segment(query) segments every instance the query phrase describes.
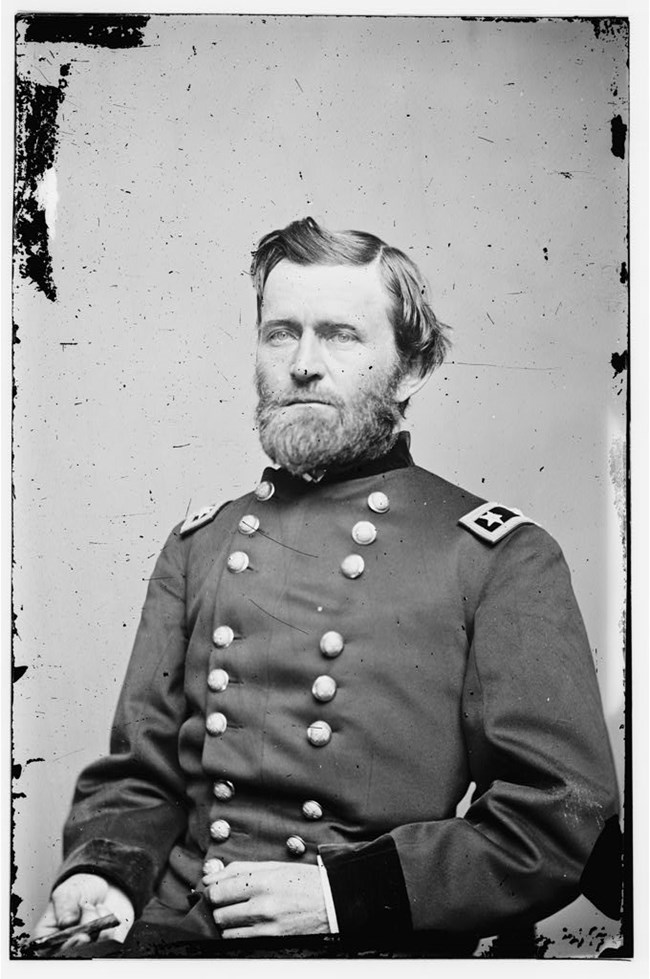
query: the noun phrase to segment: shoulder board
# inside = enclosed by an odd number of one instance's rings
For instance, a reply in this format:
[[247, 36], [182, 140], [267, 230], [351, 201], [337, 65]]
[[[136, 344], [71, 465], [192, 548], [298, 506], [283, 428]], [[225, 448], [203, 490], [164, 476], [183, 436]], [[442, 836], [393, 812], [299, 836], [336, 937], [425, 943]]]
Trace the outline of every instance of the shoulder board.
[[214, 505], [205, 506], [189, 515], [185, 520], [180, 528], [179, 535], [184, 536], [213, 520], [216, 515], [221, 508], [221, 504], [212, 504]]
[[518, 509], [504, 506], [495, 502], [489, 502], [480, 505], [459, 519], [458, 523], [486, 542], [494, 544], [501, 540], [522, 524], [529, 524], [536, 525], [536, 522], [526, 516]]

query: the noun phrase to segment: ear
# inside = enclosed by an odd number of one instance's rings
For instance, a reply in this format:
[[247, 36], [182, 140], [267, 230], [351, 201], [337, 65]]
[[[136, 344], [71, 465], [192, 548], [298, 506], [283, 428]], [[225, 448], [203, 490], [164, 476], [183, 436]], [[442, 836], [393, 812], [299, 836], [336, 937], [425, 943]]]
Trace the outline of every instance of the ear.
[[400, 403], [405, 402], [420, 390], [425, 385], [431, 374], [427, 374], [423, 377], [420, 373], [417, 364], [405, 372], [400, 381], [396, 389], [395, 396], [395, 402]]

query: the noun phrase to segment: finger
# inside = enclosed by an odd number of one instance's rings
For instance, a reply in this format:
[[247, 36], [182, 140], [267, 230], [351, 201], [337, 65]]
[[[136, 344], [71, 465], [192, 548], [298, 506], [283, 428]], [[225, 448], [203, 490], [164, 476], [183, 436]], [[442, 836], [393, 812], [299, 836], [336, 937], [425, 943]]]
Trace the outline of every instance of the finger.
[[[92, 937], [92, 941], [97, 941], [114, 940], [123, 943], [130, 929], [132, 922], [125, 917], [118, 924], [109, 928], [105, 928]], [[112, 914], [119, 919], [120, 914], [108, 904], [102, 904], [97, 907], [98, 917], [104, 917]]]
[[235, 878], [220, 878], [209, 885], [206, 892], [209, 900], [215, 907], [221, 907], [246, 902], [255, 894], [254, 881], [248, 875]]
[[60, 928], [67, 927], [79, 923], [81, 916], [81, 910], [79, 896], [78, 892], [62, 889], [63, 890], [54, 892], [51, 899], [56, 923]]
[[50, 902], [41, 918], [38, 922], [33, 933], [33, 938], [38, 938], [47, 936], [59, 930], [52, 902]]
[[[114, 932], [117, 932], [118, 927], [116, 926], [110, 930], [105, 928], [98, 932], [94, 932], [90, 934], [82, 932], [69, 937], [61, 947], [62, 952], [91, 942], [102, 941], [112, 937]], [[95, 905], [88, 902], [81, 904], [81, 917], [80, 926], [86, 925], [100, 918], [111, 914], [111, 908], [104, 904], [99, 904]], [[116, 939], [120, 940], [116, 934]]]
[[209, 874], [204, 875], [201, 879], [201, 883], [207, 888], [211, 884], [217, 882], [221, 877], [222, 872], [217, 870], [216, 872]]
[[223, 931], [229, 929], [250, 927], [267, 922], [267, 917], [248, 902], [215, 909], [213, 912], [213, 918], [218, 927]]
[[272, 873], [286, 873], [287, 864], [276, 861], [235, 861], [216, 874], [207, 874], [202, 880], [205, 886], [216, 885], [223, 889], [222, 896], [214, 900], [214, 903], [229, 903], [248, 899], [267, 890], [272, 882], [268, 875]]
[[[93, 942], [106, 940], [115, 937], [118, 926], [115, 926], [111, 928], [105, 928], [89, 937]], [[96, 917], [99, 918], [110, 915], [112, 912], [111, 908], [105, 904], [100, 904], [95, 907], [96, 913]]]
[[81, 911], [80, 924], [86, 924], [100, 917], [102, 913], [98, 905], [88, 902], [84, 902], [80, 904]]
[[81, 946], [90, 942], [90, 936], [83, 934], [72, 936], [61, 945], [60, 951], [65, 952], [73, 948]]
[[286, 864], [276, 861], [233, 861], [227, 866], [223, 872], [225, 876], [238, 876], [242, 874], [248, 874], [285, 867]]
[[[100, 916], [97, 906], [93, 905], [89, 902], [83, 902], [79, 904], [80, 914], [80, 919], [79, 924], [84, 925]], [[61, 947], [61, 951], [65, 951], [88, 943], [93, 939], [87, 934], [82, 933], [72, 936], [66, 940]]]
[[220, 859], [212, 858], [205, 862], [202, 868], [203, 875], [201, 881], [205, 887], [217, 880], [225, 871], [225, 865]]
[[270, 936], [276, 936], [280, 934], [277, 926], [271, 923], [258, 923], [253, 925], [245, 927], [229, 928], [221, 930], [221, 937], [226, 940], [230, 939], [247, 938]]

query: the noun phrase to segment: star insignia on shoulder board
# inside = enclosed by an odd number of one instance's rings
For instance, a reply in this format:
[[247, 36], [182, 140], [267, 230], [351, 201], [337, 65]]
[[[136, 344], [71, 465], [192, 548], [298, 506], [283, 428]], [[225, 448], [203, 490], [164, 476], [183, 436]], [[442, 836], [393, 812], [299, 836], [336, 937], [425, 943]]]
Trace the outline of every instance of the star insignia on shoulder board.
[[210, 522], [221, 508], [220, 504], [212, 504], [214, 505], [205, 506], [191, 514], [187, 517], [181, 526], [179, 535], [184, 536], [189, 533]]
[[526, 524], [535, 525], [535, 521], [523, 514], [521, 510], [513, 507], [507, 507], [495, 502], [489, 502], [480, 505], [459, 519], [458, 523], [470, 531], [476, 536], [490, 544], [494, 544], [501, 540], [517, 527]]

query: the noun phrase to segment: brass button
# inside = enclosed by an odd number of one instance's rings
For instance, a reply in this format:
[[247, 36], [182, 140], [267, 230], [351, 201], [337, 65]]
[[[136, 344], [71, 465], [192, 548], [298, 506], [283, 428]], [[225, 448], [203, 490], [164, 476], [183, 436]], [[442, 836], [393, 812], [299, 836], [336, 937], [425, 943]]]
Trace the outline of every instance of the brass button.
[[363, 573], [365, 566], [364, 560], [360, 555], [354, 554], [350, 554], [341, 562], [341, 570], [344, 576], [350, 579], [356, 579]]
[[249, 557], [244, 551], [235, 551], [228, 556], [227, 563], [228, 570], [236, 574], [245, 571], [249, 565]]
[[227, 730], [227, 720], [224, 714], [219, 712], [210, 713], [206, 718], [206, 728], [209, 734], [215, 736], [222, 735]]
[[302, 812], [304, 817], [309, 820], [318, 820], [322, 818], [323, 812], [321, 805], [316, 800], [308, 800], [302, 804]]
[[304, 855], [307, 848], [304, 840], [298, 836], [290, 836], [286, 841], [286, 846], [288, 851], [291, 855], [296, 857]]
[[218, 819], [211, 823], [210, 828], [210, 834], [213, 839], [218, 842], [223, 842], [229, 838], [231, 831], [230, 823], [223, 819]]
[[260, 501], [267, 501], [272, 497], [275, 491], [275, 485], [269, 481], [264, 480], [258, 484], [254, 491], [255, 498]]
[[249, 513], [240, 519], [238, 526], [238, 532], [246, 536], [251, 536], [259, 529], [260, 521], [258, 517]]
[[234, 631], [228, 626], [218, 626], [213, 633], [213, 644], [219, 648], [226, 648], [231, 645], [234, 639]]
[[388, 511], [390, 507], [389, 498], [382, 492], [377, 491], [372, 493], [368, 496], [367, 503], [369, 508], [376, 513], [383, 513]]
[[331, 676], [325, 675], [317, 677], [312, 686], [312, 694], [315, 699], [321, 702], [328, 702], [332, 700], [335, 695], [337, 688], [336, 682]]
[[224, 669], [216, 668], [208, 673], [207, 683], [210, 690], [214, 692], [222, 692], [227, 688], [229, 681], [229, 674]]
[[352, 527], [352, 537], [355, 542], [360, 545], [368, 545], [374, 542], [377, 536], [377, 531], [374, 525], [368, 521], [359, 521]]
[[213, 786], [213, 794], [219, 801], [226, 802], [234, 797], [235, 791], [233, 783], [227, 780], [217, 780]]
[[319, 747], [327, 745], [331, 739], [332, 734], [332, 730], [330, 726], [327, 722], [321, 720], [317, 720], [310, 725], [307, 732], [307, 736], [310, 743], [314, 746]]
[[329, 631], [324, 633], [320, 640], [320, 649], [324, 656], [331, 658], [337, 657], [342, 651], [344, 647], [344, 641], [342, 636], [336, 631]]

